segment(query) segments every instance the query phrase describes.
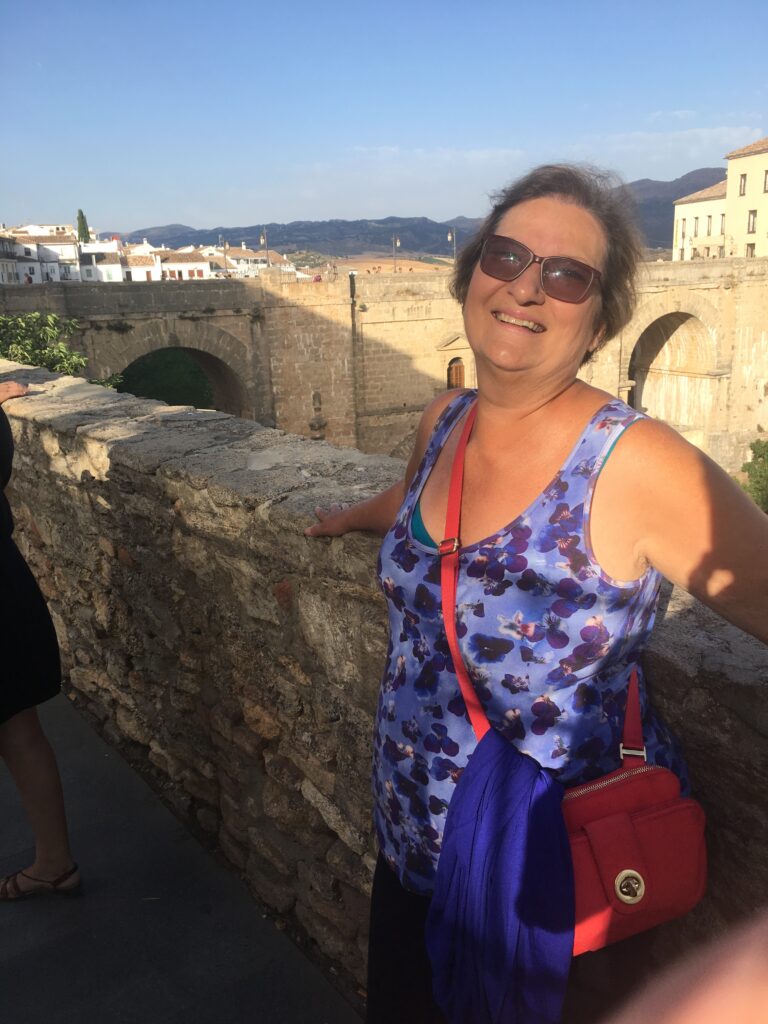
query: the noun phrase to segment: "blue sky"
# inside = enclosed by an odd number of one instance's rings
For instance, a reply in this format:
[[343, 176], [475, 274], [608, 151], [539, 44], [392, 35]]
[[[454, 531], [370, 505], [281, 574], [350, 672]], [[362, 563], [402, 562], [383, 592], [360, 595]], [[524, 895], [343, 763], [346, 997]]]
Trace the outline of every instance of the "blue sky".
[[721, 166], [724, 153], [768, 134], [768, 74], [765, 69], [768, 2], [743, 0], [731, 7], [710, 0], [627, 3], [598, 0], [485, 0], [293, 1], [282, 4], [240, 0], [215, 5], [208, 0], [79, 0], [26, 5], [0, 0], [4, 93], [0, 187], [0, 222], [72, 222], [79, 206], [95, 229], [127, 231], [171, 222], [208, 227], [306, 220], [425, 216], [440, 220], [485, 214], [489, 194], [532, 165], [551, 160], [591, 161], [618, 171], [628, 180], [647, 177], [669, 180], [699, 166]]

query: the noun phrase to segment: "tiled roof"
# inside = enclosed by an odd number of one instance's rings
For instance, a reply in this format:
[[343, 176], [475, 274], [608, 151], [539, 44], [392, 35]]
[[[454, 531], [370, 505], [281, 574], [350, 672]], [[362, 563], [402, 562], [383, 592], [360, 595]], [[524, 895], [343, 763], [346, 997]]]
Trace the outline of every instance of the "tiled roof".
[[162, 263], [207, 263], [209, 260], [198, 252], [188, 252], [184, 253], [172, 251], [163, 251], [159, 250], [156, 254], [160, 256]]
[[725, 159], [729, 159], [750, 156], [766, 152], [768, 152], [768, 137], [765, 137], [744, 147], [730, 152], [725, 155]]
[[228, 258], [233, 260], [244, 259], [265, 259], [263, 251], [259, 252], [246, 248], [245, 249], [239, 246], [228, 246], [227, 249]]
[[683, 197], [675, 201], [675, 205], [684, 203], [725, 198], [726, 194], [727, 179], [696, 192]]
[[19, 242], [40, 244], [45, 245], [75, 244], [77, 240], [76, 236], [60, 235], [44, 235], [40, 236], [22, 235], [14, 235], [15, 240]]
[[125, 258], [125, 262], [128, 267], [153, 267], [155, 263], [154, 257], [149, 255], [129, 254]]

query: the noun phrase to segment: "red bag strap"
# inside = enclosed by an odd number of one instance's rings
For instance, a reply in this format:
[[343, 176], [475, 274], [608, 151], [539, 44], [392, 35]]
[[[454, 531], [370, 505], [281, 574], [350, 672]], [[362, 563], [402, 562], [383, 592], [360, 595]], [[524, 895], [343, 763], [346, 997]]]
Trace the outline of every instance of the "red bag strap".
[[[477, 408], [476, 401], [468, 411], [454, 456], [451, 471], [444, 534], [444, 538], [437, 547], [441, 561], [441, 593], [443, 618], [447, 641], [460, 688], [473, 729], [479, 742], [491, 726], [467, 672], [459, 647], [456, 626], [457, 585], [459, 568], [460, 524], [465, 451], [476, 418]], [[646, 757], [643, 741], [637, 672], [633, 667], [629, 684], [622, 742], [620, 749], [623, 766], [632, 766], [635, 758]]]
[[454, 457], [451, 471], [445, 527], [445, 536], [438, 546], [441, 563], [441, 584], [444, 627], [455, 670], [470, 720], [478, 740], [481, 740], [490, 727], [489, 722], [476, 692], [468, 675], [459, 647], [456, 626], [456, 609], [460, 538], [460, 521], [465, 451], [476, 416], [477, 406], [474, 402], [467, 414]]

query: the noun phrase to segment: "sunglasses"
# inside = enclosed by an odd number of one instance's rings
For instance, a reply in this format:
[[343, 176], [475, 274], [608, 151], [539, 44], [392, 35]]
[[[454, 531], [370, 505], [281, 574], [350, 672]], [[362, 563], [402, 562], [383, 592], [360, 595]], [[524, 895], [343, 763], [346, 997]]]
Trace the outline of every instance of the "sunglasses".
[[601, 272], [573, 258], [560, 256], [540, 257], [519, 241], [499, 235], [490, 235], [484, 242], [480, 258], [480, 268], [485, 274], [501, 281], [510, 282], [516, 279], [533, 263], [540, 264], [541, 288], [547, 296], [564, 302], [581, 303], [587, 298], [595, 282], [600, 280]]

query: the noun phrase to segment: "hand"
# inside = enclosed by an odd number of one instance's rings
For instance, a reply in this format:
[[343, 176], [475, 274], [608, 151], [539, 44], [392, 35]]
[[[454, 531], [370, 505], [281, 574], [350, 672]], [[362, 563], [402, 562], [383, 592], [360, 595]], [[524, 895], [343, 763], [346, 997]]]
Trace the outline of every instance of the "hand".
[[26, 395], [28, 392], [28, 385], [14, 381], [8, 381], [0, 384], [0, 406], [9, 399]]
[[332, 505], [329, 509], [315, 508], [315, 514], [319, 522], [307, 527], [304, 532], [306, 536], [314, 537], [329, 536], [340, 536], [349, 531], [346, 513], [346, 506]]

